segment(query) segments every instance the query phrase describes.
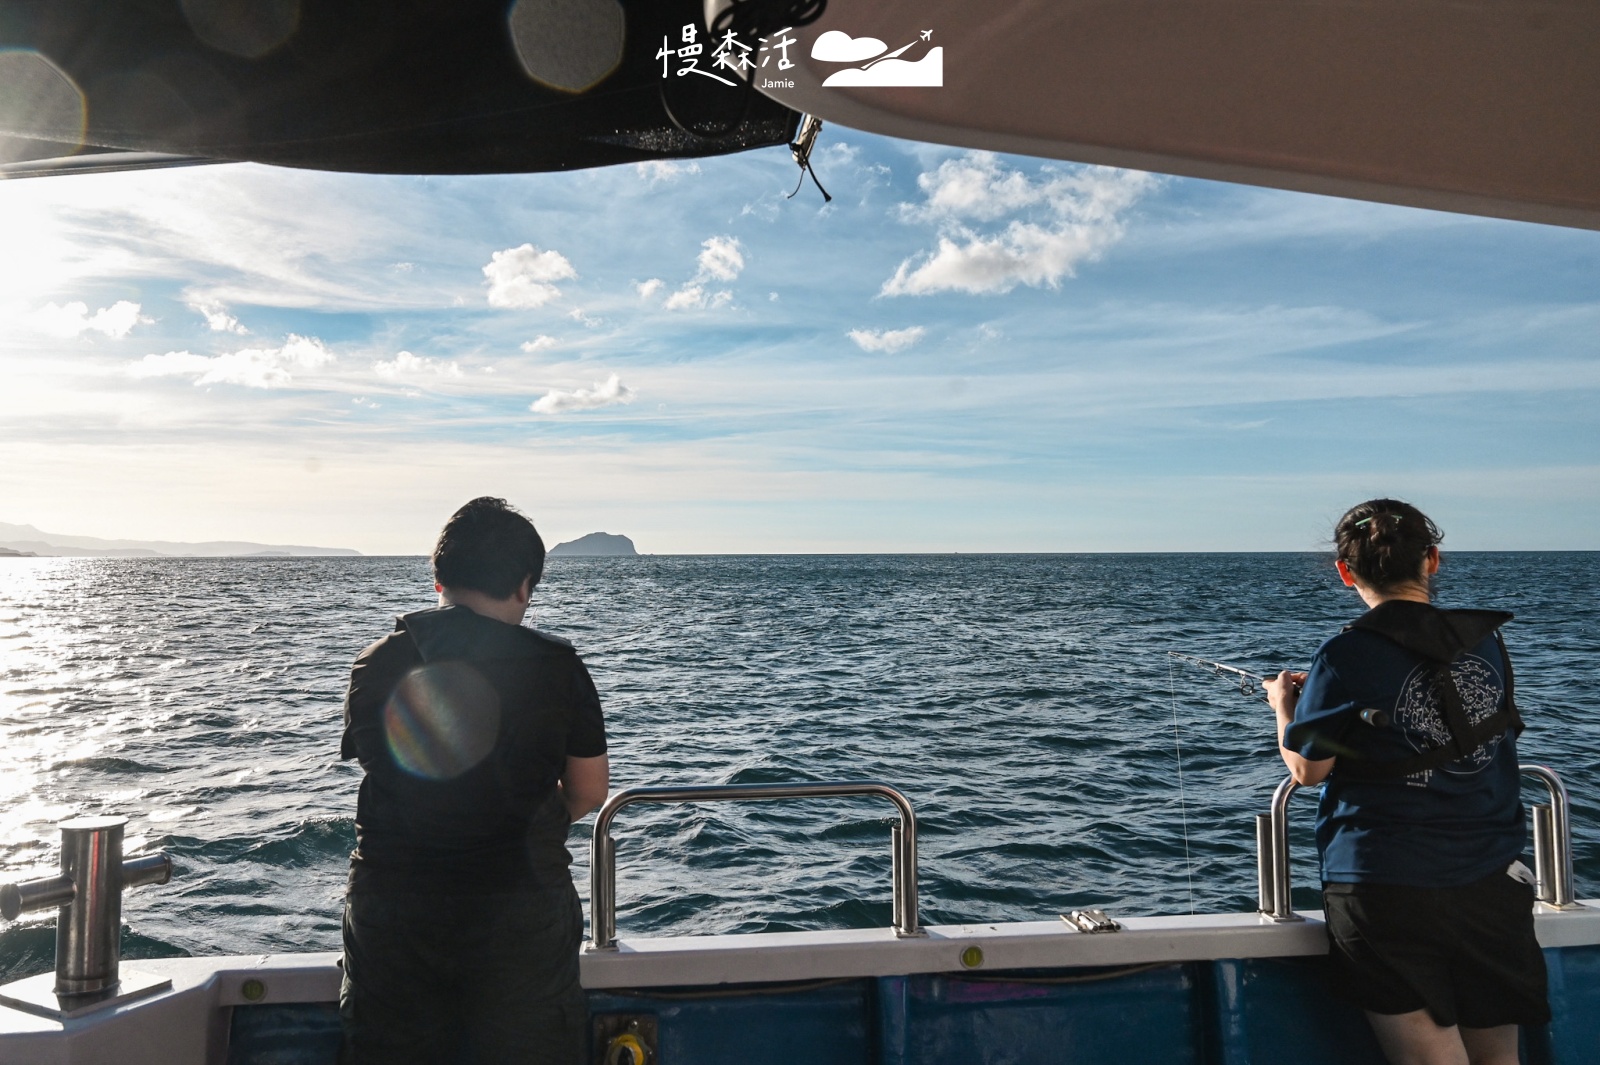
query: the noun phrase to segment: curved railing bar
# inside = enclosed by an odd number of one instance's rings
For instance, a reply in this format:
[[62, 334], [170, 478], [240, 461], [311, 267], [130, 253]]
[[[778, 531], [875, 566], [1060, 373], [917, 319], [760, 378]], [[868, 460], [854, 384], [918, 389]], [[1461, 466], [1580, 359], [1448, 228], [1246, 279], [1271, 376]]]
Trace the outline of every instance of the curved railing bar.
[[1521, 774], [1535, 777], [1545, 785], [1551, 800], [1549, 806], [1537, 805], [1533, 807], [1535, 869], [1539, 901], [1558, 908], [1576, 906], [1571, 841], [1569, 794], [1559, 775], [1544, 765], [1526, 764], [1521, 766]]
[[[1532, 807], [1537, 900], [1558, 909], [1576, 906], [1571, 847], [1569, 794], [1558, 774], [1546, 766], [1529, 764], [1521, 766], [1521, 774], [1537, 778], [1546, 786], [1551, 804]], [[1300, 786], [1289, 775], [1274, 790], [1270, 813], [1257, 815], [1258, 879], [1258, 909], [1263, 915], [1280, 922], [1302, 920], [1292, 906], [1288, 830], [1288, 803]]]
[[591, 849], [591, 951], [616, 949], [615, 910], [615, 843], [610, 834], [610, 825], [622, 808], [639, 803], [674, 803], [716, 801], [760, 801], [806, 798], [877, 796], [889, 799], [898, 809], [899, 823], [891, 829], [892, 856], [893, 926], [898, 936], [914, 936], [925, 934], [919, 931], [916, 818], [910, 800], [897, 788], [875, 781], [843, 781], [839, 782], [637, 787], [614, 792], [601, 808], [595, 820]]

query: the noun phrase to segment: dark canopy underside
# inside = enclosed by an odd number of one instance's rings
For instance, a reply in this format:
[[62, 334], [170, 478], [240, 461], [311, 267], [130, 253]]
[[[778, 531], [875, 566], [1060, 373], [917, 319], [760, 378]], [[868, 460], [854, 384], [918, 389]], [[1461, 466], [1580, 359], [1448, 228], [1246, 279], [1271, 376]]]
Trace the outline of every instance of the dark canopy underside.
[[162, 0], [0, 0], [0, 168], [13, 175], [227, 160], [360, 172], [444, 174], [565, 170], [652, 159], [711, 155], [783, 143], [792, 137], [798, 115], [742, 86], [731, 90], [704, 78], [661, 77], [660, 40], [703, 16], [693, 0]]

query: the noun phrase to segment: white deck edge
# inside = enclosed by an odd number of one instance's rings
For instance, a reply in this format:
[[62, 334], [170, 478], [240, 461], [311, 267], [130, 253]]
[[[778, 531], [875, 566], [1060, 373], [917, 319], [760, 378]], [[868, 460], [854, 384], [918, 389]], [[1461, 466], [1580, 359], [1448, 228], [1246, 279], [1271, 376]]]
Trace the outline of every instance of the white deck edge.
[[[1059, 920], [928, 927], [924, 936], [900, 938], [890, 929], [876, 929], [621, 939], [615, 951], [584, 951], [580, 958], [581, 980], [590, 991], [863, 978], [930, 973], [991, 972], [1317, 955], [1328, 949], [1320, 911], [1305, 911], [1303, 921], [1274, 922], [1257, 914], [1119, 917], [1121, 932], [1080, 933]], [[64, 1065], [85, 1061], [160, 1062], [164, 1065], [196, 1065], [225, 1060], [229, 1006], [336, 1002], [340, 979], [339, 952], [129, 960], [129, 968], [171, 979], [173, 989], [62, 1023], [0, 1006], [0, 1065]], [[1588, 900], [1566, 912], [1537, 907], [1536, 931], [1545, 948], [1600, 945], [1600, 900]], [[963, 966], [962, 953], [974, 945], [983, 952], [980, 965]], [[128, 1053], [130, 1047], [160, 1048], [158, 1057]], [[258, 980], [260, 996], [247, 999], [245, 984]]]

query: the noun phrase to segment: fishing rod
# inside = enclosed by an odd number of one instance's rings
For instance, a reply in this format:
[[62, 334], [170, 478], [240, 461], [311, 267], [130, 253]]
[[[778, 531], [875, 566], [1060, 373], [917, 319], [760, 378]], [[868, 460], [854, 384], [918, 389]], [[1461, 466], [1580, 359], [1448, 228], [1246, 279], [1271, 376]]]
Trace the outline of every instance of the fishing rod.
[[1219, 675], [1225, 673], [1233, 674], [1239, 678], [1240, 693], [1248, 696], [1256, 694], [1258, 684], [1264, 689], [1266, 677], [1225, 663], [1170, 651], [1169, 656], [1203, 667], [1209, 668]]

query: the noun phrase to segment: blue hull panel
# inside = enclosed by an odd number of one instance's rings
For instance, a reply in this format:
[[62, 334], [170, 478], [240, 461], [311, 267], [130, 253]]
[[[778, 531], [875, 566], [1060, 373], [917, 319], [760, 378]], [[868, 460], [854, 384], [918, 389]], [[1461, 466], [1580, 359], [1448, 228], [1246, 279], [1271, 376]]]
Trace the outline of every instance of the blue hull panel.
[[727, 998], [727, 989], [712, 989], [712, 998], [681, 998], [675, 995], [590, 993], [591, 1014], [652, 1014], [658, 1018], [660, 1063], [742, 1063], [770, 1060], [792, 1065], [865, 1065], [872, 1060], [871, 1002], [874, 982], [861, 979], [808, 990], [774, 994], [752, 989], [750, 994]]
[[977, 1063], [999, 1065], [1057, 1065], [1064, 1062], [1115, 1065], [1131, 1062], [1130, 1047], [1136, 1045], [1140, 1059], [1177, 1065], [1199, 1064], [1193, 966], [1173, 965], [1131, 973], [1073, 973], [1068, 984], [1057, 974], [1041, 974], [1033, 980], [976, 980], [963, 976], [920, 975], [877, 979], [881, 1065], [920, 1065], [924, 1063]]
[[[1152, 1062], [1167, 1065], [1365, 1065], [1384, 1060], [1359, 1010], [1328, 997], [1324, 957], [1193, 962], [1127, 970], [1078, 969], [976, 978], [967, 974], [915, 975], [841, 981], [789, 990], [723, 987], [634, 993], [590, 992], [592, 1014], [653, 1015], [659, 1030], [659, 1065], [745, 1065], [750, 1061], [781, 1060], [788, 1065], [1042, 1065]], [[1600, 1065], [1600, 945], [1546, 950], [1554, 1022], [1525, 1034], [1523, 1060], [1529, 1065]], [[331, 1004], [234, 1006], [228, 1065], [333, 1065], [338, 1043], [338, 1014]]]

